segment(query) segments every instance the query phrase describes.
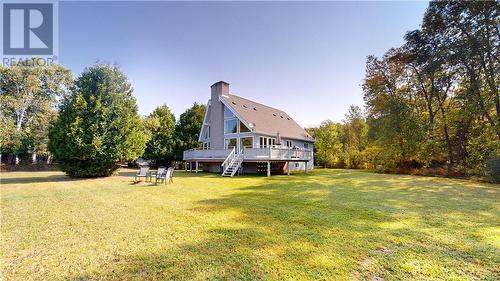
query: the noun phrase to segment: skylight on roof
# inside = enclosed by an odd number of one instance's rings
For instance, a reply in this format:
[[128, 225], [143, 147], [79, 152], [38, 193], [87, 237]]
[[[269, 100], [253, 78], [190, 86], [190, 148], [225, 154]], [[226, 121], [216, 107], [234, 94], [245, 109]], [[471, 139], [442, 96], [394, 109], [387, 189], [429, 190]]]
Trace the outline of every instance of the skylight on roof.
[[277, 116], [274, 112], [273, 115], [273, 116]]
[[257, 108], [254, 107], [253, 110], [257, 111]]
[[247, 106], [245, 105], [242, 106], [245, 108], [247, 108]]

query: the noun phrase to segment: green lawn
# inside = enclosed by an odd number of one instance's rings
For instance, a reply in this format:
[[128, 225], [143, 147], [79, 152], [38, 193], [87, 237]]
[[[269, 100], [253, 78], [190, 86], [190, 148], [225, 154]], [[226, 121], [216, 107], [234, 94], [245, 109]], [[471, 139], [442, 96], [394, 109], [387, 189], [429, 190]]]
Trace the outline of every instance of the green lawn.
[[351, 279], [386, 280], [403, 279], [500, 280], [500, 186], [469, 181], [395, 175], [385, 175], [349, 170], [315, 170], [307, 175], [275, 176], [268, 178], [257, 176], [222, 178], [218, 175], [177, 172], [175, 182], [169, 185], [130, 184], [132, 171], [123, 170], [119, 176], [98, 179], [74, 180], [67, 178], [60, 172], [2, 173], [1, 190], [2, 275], [4, 280], [55, 279], [275, 279]]

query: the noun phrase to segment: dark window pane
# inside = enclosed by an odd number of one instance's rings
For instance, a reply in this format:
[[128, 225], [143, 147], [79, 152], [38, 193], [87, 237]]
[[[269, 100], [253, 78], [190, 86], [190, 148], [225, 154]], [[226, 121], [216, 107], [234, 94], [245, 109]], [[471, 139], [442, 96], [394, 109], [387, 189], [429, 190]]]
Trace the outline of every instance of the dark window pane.
[[243, 138], [240, 138], [240, 147], [243, 148], [252, 148], [253, 146], [253, 138], [251, 137], [247, 137]]
[[250, 132], [250, 131], [241, 121], [240, 124], [240, 132]]
[[228, 149], [232, 149], [232, 148], [236, 147], [237, 138], [236, 140], [236, 138], [233, 138], [229, 139], [225, 139], [226, 148]]

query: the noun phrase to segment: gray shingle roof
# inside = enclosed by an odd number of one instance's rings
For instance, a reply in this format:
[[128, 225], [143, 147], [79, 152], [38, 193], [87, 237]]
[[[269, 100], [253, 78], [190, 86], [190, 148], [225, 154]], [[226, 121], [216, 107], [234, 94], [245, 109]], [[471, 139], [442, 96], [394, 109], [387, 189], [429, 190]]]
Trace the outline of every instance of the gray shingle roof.
[[243, 120], [248, 124], [253, 123], [253, 132], [276, 137], [278, 130], [281, 137], [286, 138], [310, 141], [315, 141], [312, 137], [285, 112], [235, 95], [230, 94], [221, 96], [225, 103], [233, 109]]

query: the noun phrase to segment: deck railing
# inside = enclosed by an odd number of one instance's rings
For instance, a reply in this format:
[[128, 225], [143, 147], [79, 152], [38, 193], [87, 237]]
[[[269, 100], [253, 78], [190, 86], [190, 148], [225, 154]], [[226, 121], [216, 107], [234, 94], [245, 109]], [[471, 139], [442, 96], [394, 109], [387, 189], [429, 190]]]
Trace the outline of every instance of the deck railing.
[[[266, 148], [245, 148], [241, 151], [239, 153], [244, 155], [244, 160], [261, 160], [265, 161], [270, 160], [299, 161], [307, 161], [312, 159], [313, 155], [312, 151], [303, 149], [281, 148], [272, 148], [268, 147]], [[194, 149], [190, 150], [184, 151], [184, 160], [195, 160], [220, 159], [224, 160], [231, 153], [232, 149], [221, 149], [199, 150]]]
[[185, 160], [204, 159], [225, 159], [231, 153], [231, 149], [209, 149], [205, 150], [191, 149], [192, 150], [188, 150], [184, 151], [183, 155], [183, 159]]
[[313, 155], [312, 156], [312, 151], [300, 149], [282, 148], [245, 148], [244, 151], [245, 159], [254, 160], [262, 159], [271, 160], [311, 160]]

